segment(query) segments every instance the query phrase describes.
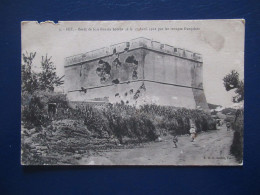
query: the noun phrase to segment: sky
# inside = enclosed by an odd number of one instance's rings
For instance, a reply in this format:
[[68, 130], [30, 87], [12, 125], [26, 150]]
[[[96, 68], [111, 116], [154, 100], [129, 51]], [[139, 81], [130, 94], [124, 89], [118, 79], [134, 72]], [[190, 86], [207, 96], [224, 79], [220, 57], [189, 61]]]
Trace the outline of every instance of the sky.
[[232, 96], [234, 96], [234, 91], [228, 92], [224, 89], [223, 79], [231, 70], [235, 70], [240, 74], [240, 79], [244, 80], [244, 41], [245, 25], [243, 20], [238, 19], [236, 20], [203, 20], [147, 21], [74, 21], [60, 22], [56, 24], [51, 22], [41, 23], [34, 21], [22, 22], [21, 26], [22, 30], [22, 53], [29, 52], [37, 52], [33, 65], [36, 72], [40, 69], [41, 56], [52, 56], [52, 60], [57, 69], [57, 73], [60, 77], [64, 75], [64, 67], [65, 57], [75, 55], [104, 47], [108, 47], [113, 44], [125, 42], [138, 37], [144, 37], [166, 44], [202, 54], [203, 60], [203, 84], [207, 102], [224, 106], [228, 106], [232, 105]]

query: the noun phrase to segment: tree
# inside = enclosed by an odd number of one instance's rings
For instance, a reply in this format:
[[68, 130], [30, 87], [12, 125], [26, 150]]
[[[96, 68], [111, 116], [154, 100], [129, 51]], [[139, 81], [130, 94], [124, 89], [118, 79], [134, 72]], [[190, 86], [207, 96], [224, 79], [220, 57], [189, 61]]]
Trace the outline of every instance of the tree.
[[244, 82], [241, 80], [239, 80], [239, 73], [237, 71], [233, 70], [230, 73], [223, 78], [224, 84], [226, 91], [231, 91], [229, 90], [235, 89], [235, 92], [237, 95], [233, 97], [233, 102], [236, 103], [241, 101], [244, 100]]
[[56, 69], [52, 61], [51, 62], [51, 57], [46, 56], [42, 56], [41, 65], [41, 69], [42, 69], [40, 73], [37, 73], [33, 72], [32, 68], [32, 64], [34, 59], [36, 55], [36, 52], [32, 53], [32, 52], [28, 54], [26, 51], [26, 54], [22, 54], [23, 63], [22, 64], [22, 91], [25, 92], [32, 93], [37, 90], [41, 90], [45, 91], [48, 90], [53, 91], [55, 86], [59, 86], [63, 84], [63, 82], [61, 79], [64, 77], [58, 77], [56, 74]]
[[51, 57], [48, 57], [46, 53], [46, 57], [42, 56], [41, 64], [42, 72], [39, 73], [39, 77], [40, 89], [43, 90], [47, 90], [54, 91], [54, 87], [57, 86], [59, 86], [64, 83], [63, 82], [56, 74], [56, 68], [51, 60]]
[[23, 61], [21, 69], [22, 75], [22, 90], [23, 92], [27, 91], [27, 92], [31, 93], [37, 89], [38, 87], [38, 81], [37, 74], [32, 71], [32, 64], [34, 57], [35, 59], [36, 53], [37, 52], [32, 53], [32, 52], [28, 54], [26, 51], [26, 54], [22, 54], [22, 59]]

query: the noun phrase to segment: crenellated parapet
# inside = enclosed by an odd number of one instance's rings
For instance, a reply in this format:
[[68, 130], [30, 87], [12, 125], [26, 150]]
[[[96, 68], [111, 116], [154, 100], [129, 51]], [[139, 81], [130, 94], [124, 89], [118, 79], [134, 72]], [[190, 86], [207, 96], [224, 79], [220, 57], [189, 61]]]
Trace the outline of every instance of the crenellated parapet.
[[141, 37], [135, 39], [133, 39], [128, 42], [124, 42], [112, 45], [109, 47], [105, 47], [95, 50], [80, 54], [72, 56], [65, 58], [65, 66], [75, 65], [80, 63], [89, 61], [108, 56], [110, 56], [116, 53], [122, 53], [141, 48], [145, 48], [151, 50], [178, 57], [183, 58], [194, 61], [201, 62], [203, 61], [201, 54], [195, 53], [185, 49], [179, 48], [165, 44], [145, 38]]

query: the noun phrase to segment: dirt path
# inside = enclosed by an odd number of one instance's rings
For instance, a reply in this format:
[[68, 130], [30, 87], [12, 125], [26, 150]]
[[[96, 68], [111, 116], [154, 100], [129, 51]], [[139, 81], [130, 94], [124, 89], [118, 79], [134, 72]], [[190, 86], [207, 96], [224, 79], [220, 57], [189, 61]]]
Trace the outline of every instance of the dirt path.
[[101, 155], [84, 158], [83, 157], [78, 164], [100, 165], [169, 165], [238, 165], [233, 156], [229, 155], [230, 146], [232, 142], [233, 132], [227, 131], [225, 127], [221, 127], [219, 130], [200, 133], [194, 142], [190, 142], [190, 137], [186, 135], [179, 137], [178, 148], [174, 148], [171, 136], [166, 137], [160, 142], [153, 142], [145, 144], [141, 147], [138, 147], [130, 149], [119, 149], [111, 151], [106, 151], [99, 153]]

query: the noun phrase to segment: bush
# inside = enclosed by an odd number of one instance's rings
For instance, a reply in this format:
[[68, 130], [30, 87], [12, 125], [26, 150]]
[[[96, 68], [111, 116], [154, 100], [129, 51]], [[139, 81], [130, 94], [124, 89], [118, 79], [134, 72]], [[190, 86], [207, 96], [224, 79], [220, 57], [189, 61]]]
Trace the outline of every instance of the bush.
[[242, 162], [243, 158], [243, 143], [242, 139], [243, 139], [240, 132], [236, 131], [235, 130], [233, 140], [230, 150], [231, 154], [232, 154], [237, 158], [235, 159], [239, 162]]
[[155, 128], [151, 119], [142, 113], [141, 113], [137, 111], [139, 110], [134, 107], [121, 104], [118, 104], [114, 105], [109, 105], [105, 107], [101, 115], [99, 114], [103, 122], [103, 129], [109, 133], [107, 134], [114, 136], [118, 139], [120, 143], [123, 143], [123, 137], [129, 137], [127, 138], [137, 139], [140, 141], [156, 140], [157, 136]]
[[[24, 123], [25, 127], [30, 129], [30, 128], [42, 126], [47, 126], [51, 121], [48, 116], [48, 103], [56, 103], [58, 108], [59, 106], [58, 112], [62, 112], [61, 111], [68, 108], [67, 104], [66, 97], [64, 94], [60, 94], [52, 92], [44, 91], [36, 91], [32, 94], [25, 92], [22, 93], [22, 122]], [[60, 117], [60, 113], [58, 114]]]
[[[216, 129], [216, 123], [209, 114], [199, 110], [191, 110], [183, 108], [166, 107], [154, 105], [145, 105], [138, 108], [132, 106], [121, 104], [117, 104], [113, 105], [108, 105], [101, 109], [91, 106], [87, 106], [75, 109], [83, 116], [85, 124], [91, 132], [98, 132], [101, 137], [104, 133], [116, 137], [122, 144], [123, 140], [123, 137], [126, 137], [143, 141], [155, 140], [159, 135], [159, 131], [168, 132], [172, 134], [185, 134], [189, 133], [190, 126], [190, 122], [193, 121], [197, 127], [197, 131], [204, 131]], [[80, 119], [80, 116], [76, 117]]]
[[189, 133], [190, 126], [190, 122], [193, 121], [195, 124], [198, 132], [201, 131], [211, 130], [216, 129], [216, 123], [210, 115], [200, 110], [192, 110], [184, 108], [178, 108], [162, 106], [152, 105], [145, 105], [140, 108], [140, 111], [150, 116], [156, 116], [160, 118], [157, 122], [155, 117], [155, 123], [157, 123], [156, 127], [161, 128], [159, 129], [164, 129], [174, 134], [185, 134]]
[[105, 121], [103, 115], [102, 117], [102, 113], [97, 109], [94, 109], [94, 108], [90, 106], [86, 106], [83, 112], [81, 112], [83, 115], [84, 119], [84, 123], [87, 127], [89, 131], [96, 133], [100, 136], [98, 137], [104, 137], [104, 135], [110, 134], [108, 130], [106, 125], [107, 123], [107, 121]]
[[23, 96], [23, 104], [22, 119], [25, 124], [32, 126], [39, 126], [41, 125], [46, 126], [50, 121], [47, 114], [47, 106], [49, 102], [57, 103], [58, 107], [58, 116], [53, 117], [60, 120], [64, 119], [81, 120], [90, 132], [94, 135], [100, 137], [111, 137], [115, 136], [119, 141], [121, 143], [123, 143], [123, 138], [126, 137], [140, 142], [145, 141], [151, 141], [156, 139], [160, 135], [159, 131], [161, 132], [175, 134], [185, 134], [189, 133], [191, 121], [195, 124], [198, 132], [201, 131], [216, 129], [216, 124], [210, 115], [200, 110], [193, 110], [182, 108], [178, 108], [166, 106], [150, 105], [144, 105], [139, 108], [123, 104], [110, 104], [99, 107], [83, 104], [74, 108], [68, 107], [65, 96], [64, 95], [47, 92], [36, 92], [31, 98]]
[[237, 161], [241, 163], [243, 159], [243, 137], [244, 121], [244, 117], [243, 110], [237, 110], [236, 112], [236, 116], [231, 125], [232, 125], [232, 129], [235, 130], [232, 144], [230, 149], [230, 153], [234, 155], [235, 156]]
[[[30, 129], [34, 127], [38, 127], [47, 123], [48, 121], [48, 117], [46, 113], [45, 111], [44, 113], [44, 105], [38, 96], [33, 95], [31, 96], [27, 96], [28, 100], [29, 99], [27, 104], [23, 105], [22, 106], [22, 121], [24, 124], [26, 128]], [[23, 97], [23, 99], [26, 99], [26, 97]]]

